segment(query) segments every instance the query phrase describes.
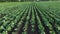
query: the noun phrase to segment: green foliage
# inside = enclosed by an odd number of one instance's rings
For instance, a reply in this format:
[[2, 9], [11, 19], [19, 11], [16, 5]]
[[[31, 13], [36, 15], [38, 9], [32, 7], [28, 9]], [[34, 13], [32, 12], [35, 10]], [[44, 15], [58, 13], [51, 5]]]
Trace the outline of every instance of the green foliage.
[[0, 0], [0, 2], [34, 2], [45, 1], [60, 1], [58, 0]]
[[[43, 2], [12, 2], [0, 3], [0, 34], [8, 34], [9, 32], [13, 34], [17, 33], [16, 32], [16, 30], [19, 34], [22, 33], [23, 34], [27, 34], [28, 32], [32, 33], [36, 33], [36, 32], [40, 34], [47, 34], [48, 33], [53, 34], [57, 34], [55, 33], [60, 34], [60, 1], [47, 1], [49, 2], [45, 1]], [[20, 32], [18, 32], [18, 31], [19, 31]]]

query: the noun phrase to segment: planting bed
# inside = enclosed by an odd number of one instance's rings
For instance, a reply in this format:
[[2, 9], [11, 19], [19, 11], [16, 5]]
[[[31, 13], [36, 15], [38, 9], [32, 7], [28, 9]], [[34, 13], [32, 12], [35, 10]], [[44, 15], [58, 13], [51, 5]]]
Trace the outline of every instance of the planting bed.
[[[10, 2], [8, 3], [0, 3], [0, 34], [60, 34], [60, 13], [59, 15], [60, 12], [59, 8], [60, 10], [60, 4], [57, 4], [60, 2]], [[53, 6], [53, 4], [54, 4], [54, 5]], [[59, 5], [59, 6], [58, 7], [58, 5]]]

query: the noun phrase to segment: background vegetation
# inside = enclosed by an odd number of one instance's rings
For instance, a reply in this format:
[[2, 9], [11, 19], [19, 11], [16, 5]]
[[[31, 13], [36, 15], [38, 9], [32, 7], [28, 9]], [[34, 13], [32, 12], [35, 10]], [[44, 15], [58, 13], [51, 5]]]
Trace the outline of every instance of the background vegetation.
[[21, 2], [32, 1], [30, 2], [37, 1], [60, 1], [58, 0], [0, 0], [0, 2]]

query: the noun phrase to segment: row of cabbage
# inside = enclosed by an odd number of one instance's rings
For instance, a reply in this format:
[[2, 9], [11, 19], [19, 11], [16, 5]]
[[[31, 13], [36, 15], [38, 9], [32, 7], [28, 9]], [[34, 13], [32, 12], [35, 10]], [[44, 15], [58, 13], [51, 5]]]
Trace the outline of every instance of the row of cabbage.
[[0, 34], [13, 34], [13, 32], [16, 32], [18, 30], [19, 26], [24, 18], [26, 18], [22, 15], [24, 15], [28, 12], [26, 10], [28, 9], [29, 5], [27, 4], [20, 4], [22, 3], [13, 5], [12, 4], [11, 2], [11, 7], [9, 4], [5, 6], [2, 7], [0, 11]]
[[[14, 3], [12, 4], [11, 2], [10, 6], [8, 2], [8, 5], [2, 6], [0, 5], [1, 6], [0, 11], [0, 34], [60, 34], [60, 17], [58, 13], [54, 13], [56, 12], [56, 8], [55, 10], [54, 7], [50, 6], [50, 4], [51, 3], [45, 3], [47, 2], [43, 3], [45, 2], [41, 3], [43, 2], [38, 3], [40, 2], [36, 3], [35, 2], [33, 3], [28, 2], [30, 3], [26, 2], [28, 3], [21, 3], [17, 2], [19, 3]], [[45, 5], [48, 4], [49, 4], [49, 5]], [[57, 12], [59, 12], [58, 10]], [[13, 4], [14, 4], [14, 5], [13, 6]], [[56, 7], [57, 7], [57, 6], [56, 5]], [[59, 7], [58, 6], [58, 8], [59, 8]]]
[[[37, 8], [40, 10], [41, 13], [42, 13], [41, 15], [44, 15], [44, 16], [42, 16], [44, 18], [43, 20], [45, 19], [45, 24], [48, 24], [46, 25], [49, 32], [49, 33], [52, 32], [52, 34], [60, 34], [60, 17], [58, 13], [60, 13], [60, 10], [59, 10], [60, 8], [59, 8], [60, 4], [57, 4], [58, 2], [51, 2], [51, 3], [46, 2], [39, 5], [39, 3], [38, 2], [36, 6], [37, 6]], [[54, 3], [56, 3], [55, 5]], [[45, 17], [45, 18], [44, 17]]]

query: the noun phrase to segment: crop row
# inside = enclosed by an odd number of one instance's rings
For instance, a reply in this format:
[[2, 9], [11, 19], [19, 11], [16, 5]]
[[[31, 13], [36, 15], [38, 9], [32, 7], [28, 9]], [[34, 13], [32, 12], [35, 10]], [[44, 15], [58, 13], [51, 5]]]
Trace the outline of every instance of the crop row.
[[[51, 8], [47, 6], [49, 8], [43, 7], [42, 8], [39, 4], [35, 3], [28, 3], [30, 4], [25, 4], [14, 6], [14, 5], [11, 7], [4, 8], [4, 10], [1, 9], [0, 16], [0, 34], [60, 34], [60, 16], [52, 12], [52, 8]], [[5, 11], [5, 12], [4, 13], [4, 11]]]

